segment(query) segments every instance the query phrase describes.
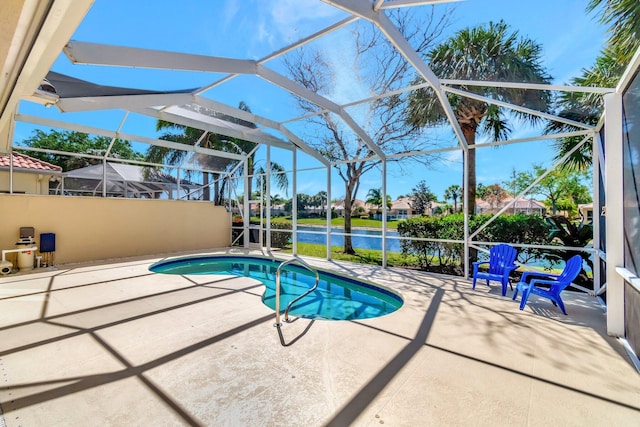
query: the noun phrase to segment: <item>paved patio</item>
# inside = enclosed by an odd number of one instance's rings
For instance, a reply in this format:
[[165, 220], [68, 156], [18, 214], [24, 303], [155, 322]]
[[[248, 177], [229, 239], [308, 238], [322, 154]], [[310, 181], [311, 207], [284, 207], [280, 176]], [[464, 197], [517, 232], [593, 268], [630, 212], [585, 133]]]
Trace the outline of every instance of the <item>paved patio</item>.
[[400, 292], [406, 301], [402, 309], [385, 317], [363, 321], [339, 322], [298, 320], [284, 325], [279, 336], [272, 311], [261, 303], [262, 285], [252, 279], [223, 276], [179, 276], [151, 274], [147, 267], [158, 258], [78, 266], [59, 266], [54, 270], [0, 277], [0, 401], [7, 426], [167, 425], [250, 426], [389, 425], [393, 426], [510, 425], [579, 425], [638, 426], [640, 421], [640, 378], [618, 341], [605, 335], [605, 316], [596, 300], [584, 294], [566, 294], [568, 317], [546, 301], [532, 297], [532, 303], [522, 312], [510, 297], [500, 297], [499, 286], [471, 288], [469, 280], [410, 271], [313, 260], [313, 264], [384, 284]]

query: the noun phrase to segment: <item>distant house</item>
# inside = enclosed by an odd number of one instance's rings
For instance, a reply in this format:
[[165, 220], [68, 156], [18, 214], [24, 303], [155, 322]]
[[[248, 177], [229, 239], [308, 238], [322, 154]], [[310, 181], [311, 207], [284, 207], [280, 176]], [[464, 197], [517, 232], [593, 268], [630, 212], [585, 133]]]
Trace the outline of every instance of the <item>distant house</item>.
[[271, 205], [271, 215], [272, 217], [279, 216], [284, 216], [288, 214], [288, 213], [285, 208], [285, 204], [274, 204], [276, 205]]
[[[546, 212], [546, 206], [541, 202], [534, 199], [519, 198], [503, 213], [508, 214], [516, 214], [516, 213], [544, 215]], [[476, 213], [479, 214], [496, 213], [514, 200], [513, 197], [508, 197], [495, 206], [493, 206], [484, 200], [480, 199], [476, 199]]]
[[406, 219], [410, 218], [415, 215], [411, 206], [411, 198], [407, 197], [402, 197], [392, 202], [391, 208], [388, 211], [387, 215], [387, 219], [393, 220], [402, 219]]
[[[355, 199], [352, 204], [352, 213], [356, 212], [362, 208], [362, 212], [367, 215], [370, 210], [375, 209], [375, 207], [359, 199]], [[337, 200], [331, 204], [332, 210], [340, 217], [344, 217], [344, 200]]]
[[13, 163], [13, 193], [34, 194], [40, 194], [45, 195], [49, 194], [49, 182], [61, 176], [62, 172], [62, 168], [52, 164], [14, 151], [11, 158], [10, 154], [0, 154], [0, 192], [5, 193], [10, 193], [10, 178], [11, 160]]
[[413, 210], [412, 205], [413, 201], [411, 197], [401, 197], [394, 201], [393, 200], [391, 207], [388, 211], [387, 218], [392, 220], [403, 219], [407, 219], [415, 216], [428, 215], [430, 216], [435, 214], [437, 208], [445, 206], [445, 204], [436, 202], [431, 202], [431, 207], [423, 212], [417, 212]]

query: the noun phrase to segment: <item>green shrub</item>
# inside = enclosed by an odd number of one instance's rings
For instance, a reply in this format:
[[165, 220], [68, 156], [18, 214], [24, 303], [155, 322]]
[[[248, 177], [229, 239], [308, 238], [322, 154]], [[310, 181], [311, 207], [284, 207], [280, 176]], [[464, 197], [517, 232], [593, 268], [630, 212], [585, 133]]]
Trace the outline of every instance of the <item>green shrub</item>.
[[271, 222], [271, 246], [273, 247], [282, 248], [286, 247], [290, 244], [292, 235], [290, 232], [285, 232], [273, 231], [276, 230], [292, 230], [292, 225], [291, 221], [284, 221], [280, 220], [277, 222]]
[[[479, 241], [513, 243], [548, 244], [549, 228], [542, 217], [535, 215], [517, 214], [519, 215], [502, 215], [497, 218], [477, 235], [474, 240]], [[417, 258], [419, 267], [423, 269], [448, 273], [462, 274], [462, 268], [464, 252], [464, 245], [460, 243], [413, 241], [401, 241], [403, 256], [413, 256]], [[403, 221], [398, 222], [397, 229], [399, 234], [404, 237], [415, 237], [448, 240], [464, 240], [464, 214], [455, 214], [442, 217], [416, 217]], [[537, 249], [519, 250], [519, 262], [527, 262], [534, 259], [543, 259], [547, 257], [545, 251]], [[489, 220], [492, 215], [477, 215], [469, 218], [469, 228], [471, 234]]]

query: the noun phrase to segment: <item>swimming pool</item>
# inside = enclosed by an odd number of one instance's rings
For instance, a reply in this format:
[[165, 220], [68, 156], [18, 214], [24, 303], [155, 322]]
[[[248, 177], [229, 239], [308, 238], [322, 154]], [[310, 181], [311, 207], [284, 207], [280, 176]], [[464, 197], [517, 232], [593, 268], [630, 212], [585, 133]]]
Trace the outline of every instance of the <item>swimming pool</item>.
[[[317, 289], [292, 305], [289, 313], [295, 316], [313, 319], [340, 320], [353, 320], [380, 317], [398, 310], [404, 304], [401, 296], [389, 289], [375, 284], [323, 270], [318, 270], [320, 279]], [[195, 274], [233, 275], [253, 278], [264, 284], [266, 289], [262, 297], [262, 302], [275, 311], [275, 279], [277, 268], [284, 260], [253, 256], [208, 255], [177, 258], [158, 262], [150, 266], [150, 270], [157, 273], [186, 275]], [[303, 294], [315, 284], [315, 274], [297, 265], [288, 264], [284, 267], [281, 274], [281, 284], [280, 305], [282, 314], [290, 301]]]

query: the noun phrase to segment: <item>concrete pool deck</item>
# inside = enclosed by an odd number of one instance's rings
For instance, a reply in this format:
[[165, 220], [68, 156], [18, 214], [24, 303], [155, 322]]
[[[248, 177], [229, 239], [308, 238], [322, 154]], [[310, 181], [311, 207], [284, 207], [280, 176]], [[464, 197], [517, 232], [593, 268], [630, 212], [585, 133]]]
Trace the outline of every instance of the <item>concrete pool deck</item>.
[[470, 280], [403, 270], [309, 259], [316, 266], [380, 283], [401, 293], [406, 302], [400, 310], [382, 318], [344, 322], [298, 320], [274, 329], [274, 312], [261, 303], [262, 285], [251, 279], [226, 276], [176, 276], [149, 273], [148, 266], [160, 257], [60, 267], [50, 270], [0, 277], [0, 398], [6, 426], [173, 425], [321, 426], [330, 425], [452, 426], [596, 425], [637, 426], [640, 419], [640, 378], [619, 341], [606, 335], [605, 316], [596, 300], [584, 294], [564, 293], [568, 317], [548, 302], [533, 296], [523, 312], [509, 295], [501, 298], [499, 286], [471, 288]]

